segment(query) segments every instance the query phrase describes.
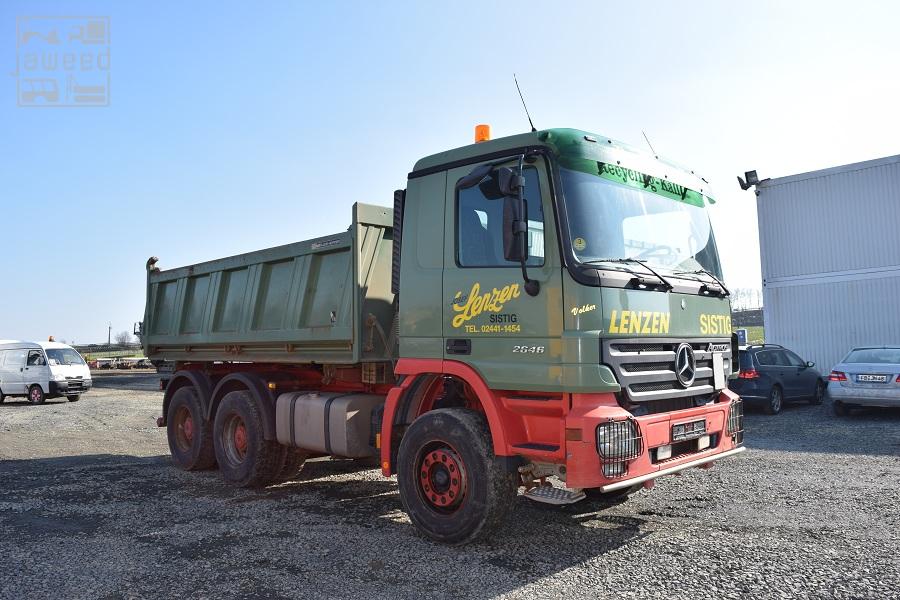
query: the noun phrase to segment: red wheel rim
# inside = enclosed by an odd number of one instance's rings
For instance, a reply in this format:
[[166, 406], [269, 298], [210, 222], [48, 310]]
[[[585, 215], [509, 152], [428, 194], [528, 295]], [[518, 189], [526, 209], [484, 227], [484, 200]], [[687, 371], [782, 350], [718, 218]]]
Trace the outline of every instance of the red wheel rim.
[[178, 446], [182, 451], [186, 451], [190, 449], [193, 443], [194, 433], [194, 422], [190, 411], [187, 406], [179, 406], [174, 417], [174, 422], [176, 437], [176, 441]]
[[246, 428], [242, 422], [236, 426], [234, 436], [234, 445], [237, 452], [242, 458], [246, 455], [247, 445], [247, 435]]
[[237, 414], [231, 414], [226, 418], [223, 429], [223, 445], [228, 458], [233, 464], [239, 464], [243, 462], [247, 454], [250, 443], [248, 430], [242, 418]]
[[451, 447], [443, 444], [431, 448], [422, 453], [418, 462], [417, 477], [420, 494], [432, 508], [440, 512], [454, 512], [461, 506], [464, 499], [467, 485], [466, 472], [462, 459]]
[[39, 402], [41, 398], [41, 391], [38, 387], [33, 387], [31, 390], [31, 398], [32, 402]]

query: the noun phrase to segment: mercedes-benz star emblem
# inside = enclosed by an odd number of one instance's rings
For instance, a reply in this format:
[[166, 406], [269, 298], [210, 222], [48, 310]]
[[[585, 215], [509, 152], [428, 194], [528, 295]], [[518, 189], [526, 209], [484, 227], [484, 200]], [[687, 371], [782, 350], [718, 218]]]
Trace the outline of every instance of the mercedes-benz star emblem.
[[690, 344], [686, 343], [682, 343], [677, 347], [675, 355], [675, 372], [677, 380], [683, 387], [687, 388], [691, 386], [694, 382], [696, 370], [696, 365], [694, 352]]

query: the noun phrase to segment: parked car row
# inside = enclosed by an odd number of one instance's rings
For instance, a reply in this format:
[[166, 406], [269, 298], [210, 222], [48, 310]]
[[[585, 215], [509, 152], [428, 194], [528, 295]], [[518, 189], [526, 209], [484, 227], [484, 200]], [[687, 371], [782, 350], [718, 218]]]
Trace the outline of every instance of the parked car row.
[[769, 414], [779, 414], [786, 402], [801, 401], [821, 405], [825, 398], [830, 399], [835, 415], [846, 416], [851, 409], [861, 407], [900, 407], [900, 347], [855, 347], [825, 378], [815, 367], [815, 363], [804, 360], [794, 352], [777, 344], [760, 344], [741, 347], [739, 351], [739, 375], [728, 384], [730, 389], [741, 396], [746, 405], [759, 407]]
[[118, 369], [122, 370], [133, 369], [149, 369], [155, 367], [148, 358], [138, 358], [128, 357], [126, 358], [98, 358], [90, 360], [87, 364], [93, 369]]

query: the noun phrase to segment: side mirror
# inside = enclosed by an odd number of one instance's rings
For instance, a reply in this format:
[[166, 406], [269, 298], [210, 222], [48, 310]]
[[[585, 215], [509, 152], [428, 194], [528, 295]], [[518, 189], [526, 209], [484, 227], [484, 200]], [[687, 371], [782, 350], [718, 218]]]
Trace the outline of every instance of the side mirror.
[[505, 196], [510, 197], [518, 197], [520, 190], [525, 186], [525, 178], [509, 167], [503, 167], [498, 170], [496, 175], [500, 192]]
[[503, 213], [503, 242], [504, 258], [509, 261], [521, 262], [523, 258], [527, 260], [526, 252], [527, 238], [522, 243], [522, 238], [519, 234], [527, 234], [527, 218], [523, 218], [523, 204], [514, 196], [506, 196], [504, 200]]
[[807, 361], [806, 366], [809, 368], [811, 368], [815, 366], [815, 363], [812, 361]]

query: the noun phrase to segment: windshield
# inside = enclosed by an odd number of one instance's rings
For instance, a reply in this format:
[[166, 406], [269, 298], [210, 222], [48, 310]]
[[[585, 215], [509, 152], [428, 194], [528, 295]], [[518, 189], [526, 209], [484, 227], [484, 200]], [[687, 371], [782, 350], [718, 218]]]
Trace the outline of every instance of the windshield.
[[900, 364], [900, 348], [862, 348], [862, 349], [853, 349], [843, 362], [848, 363], [869, 363], [892, 364]]
[[78, 352], [69, 348], [46, 349], [45, 351], [50, 365], [81, 365], [85, 364], [82, 358]]
[[645, 261], [652, 266], [675, 271], [692, 271], [704, 269], [721, 279], [721, 270], [715, 242], [709, 219], [701, 199], [699, 203], [677, 200], [584, 172], [561, 168], [560, 173], [564, 191], [569, 224], [569, 234], [577, 259], [583, 263], [603, 259], [635, 259]]

